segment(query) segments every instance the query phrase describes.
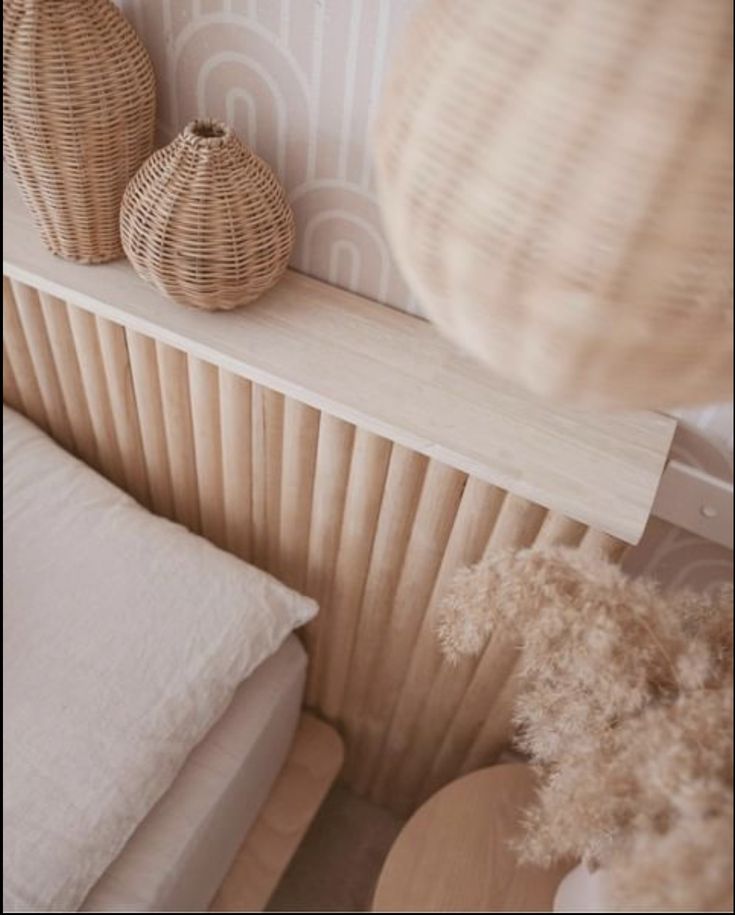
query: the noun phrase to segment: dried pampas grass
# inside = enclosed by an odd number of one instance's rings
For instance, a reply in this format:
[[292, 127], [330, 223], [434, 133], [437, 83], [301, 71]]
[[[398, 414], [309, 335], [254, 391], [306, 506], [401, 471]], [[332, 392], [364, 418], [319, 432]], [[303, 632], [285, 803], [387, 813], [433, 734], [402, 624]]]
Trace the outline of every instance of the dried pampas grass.
[[541, 863], [572, 856], [605, 869], [611, 907], [619, 911], [713, 910], [727, 904], [732, 892], [732, 588], [705, 595], [663, 593], [653, 581], [628, 579], [618, 568], [567, 549], [496, 554], [458, 575], [446, 600], [438, 634], [449, 660], [479, 652], [495, 629], [513, 634], [521, 647], [519, 670], [520, 689], [515, 710], [518, 746], [539, 767], [542, 777], [536, 805], [529, 812], [520, 851], [526, 859]]

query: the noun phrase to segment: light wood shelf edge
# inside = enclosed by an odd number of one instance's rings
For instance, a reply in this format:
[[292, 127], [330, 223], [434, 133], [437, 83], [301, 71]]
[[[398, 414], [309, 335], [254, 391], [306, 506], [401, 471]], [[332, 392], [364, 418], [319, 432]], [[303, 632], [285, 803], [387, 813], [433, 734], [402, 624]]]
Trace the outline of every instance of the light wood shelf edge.
[[255, 912], [263, 910], [302, 840], [313, 818], [341, 769], [344, 756], [343, 743], [335, 729], [308, 713], [303, 713], [288, 757], [267, 801], [237, 854], [208, 911], [215, 912]]
[[125, 260], [99, 266], [80, 265], [56, 258], [41, 245], [13, 181], [4, 174], [4, 274], [328, 413], [630, 543], [639, 541], [648, 518], [675, 428], [674, 419], [651, 412], [603, 413], [573, 410], [541, 403], [499, 381], [437, 334], [430, 324], [290, 270], [277, 286], [252, 306], [229, 313], [208, 313], [175, 305], [140, 280]]

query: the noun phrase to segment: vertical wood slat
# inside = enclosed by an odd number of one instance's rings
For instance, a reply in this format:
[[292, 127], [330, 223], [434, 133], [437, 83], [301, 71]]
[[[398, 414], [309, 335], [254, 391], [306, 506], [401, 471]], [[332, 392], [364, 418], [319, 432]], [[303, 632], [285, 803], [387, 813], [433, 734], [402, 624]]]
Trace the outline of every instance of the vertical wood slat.
[[161, 387], [161, 399], [168, 459], [172, 488], [174, 513], [176, 520], [194, 532], [200, 532], [200, 520], [199, 505], [189, 387], [187, 357], [180, 351], [156, 342], [156, 349]]
[[142, 504], [150, 505], [150, 496], [137, 406], [130, 371], [125, 331], [121, 326], [97, 317], [97, 330], [114, 426], [128, 491]]
[[[387, 640], [375, 674], [379, 687], [372, 691], [364, 713], [364, 733], [366, 744], [359, 777], [361, 785], [368, 786], [377, 767], [379, 787], [389, 775], [391, 766], [405, 750], [403, 736], [391, 727], [398, 698], [402, 690], [423, 616], [429, 601], [466, 480], [467, 475], [432, 460], [428, 466], [390, 617], [390, 636]], [[379, 797], [380, 787], [374, 793]]]
[[45, 429], [49, 429], [48, 420], [39, 385], [34, 372], [31, 358], [18, 313], [14, 289], [17, 285], [4, 276], [3, 281], [3, 339], [24, 413], [34, 423]]
[[371, 555], [376, 524], [381, 505], [390, 454], [390, 443], [385, 439], [363, 430], [356, 429], [340, 541], [334, 569], [334, 586], [330, 598], [332, 616], [324, 650], [330, 662], [320, 688], [319, 707], [325, 716], [334, 720], [338, 718], [350, 671], [359, 610]]
[[222, 441], [220, 419], [219, 375], [216, 367], [195, 357], [189, 356], [188, 363], [195, 465], [199, 503], [199, 511], [203, 536], [225, 549], [227, 544], [224, 502], [223, 468], [221, 448]]
[[283, 456], [282, 442], [283, 430], [284, 396], [254, 383], [252, 387], [251, 414], [252, 428], [252, 561], [260, 567], [277, 575], [280, 519], [281, 471]]
[[122, 457], [116, 435], [107, 383], [95, 316], [79, 308], [69, 307], [69, 322], [78, 358], [80, 373], [93, 428], [102, 472], [117, 485], [124, 488], [126, 483]]
[[264, 450], [265, 470], [265, 489], [267, 569], [277, 577], [279, 566], [280, 526], [283, 448], [284, 395], [264, 388], [265, 423]]
[[227, 545], [230, 551], [248, 561], [251, 556], [252, 514], [251, 388], [251, 382], [220, 369], [219, 374], [220, 408], [220, 420], [222, 439], [222, 456], [223, 496]]
[[81, 375], [75, 342], [72, 334], [69, 316], [69, 306], [61, 300], [41, 292], [39, 296], [50, 347], [74, 441], [77, 454], [94, 468], [101, 468], [94, 430]]
[[588, 528], [582, 523], [569, 518], [557, 512], [549, 511], [544, 521], [535, 542], [535, 546], [540, 547], [555, 546], [578, 547]]
[[628, 544], [609, 534], [590, 528], [586, 533], [579, 548], [583, 553], [592, 557], [605, 559], [614, 563], [620, 562], [629, 548]]
[[300, 591], [304, 590], [306, 581], [315, 466], [319, 433], [320, 414], [318, 410], [287, 398], [284, 405], [283, 428], [283, 456], [278, 553], [279, 563], [278, 574], [286, 584]]
[[486, 552], [493, 552], [509, 548], [518, 549], [533, 545], [537, 536], [542, 528], [546, 517], [546, 510], [542, 507], [519, 496], [509, 493], [506, 497], [499, 515], [488, 540]]
[[130, 372], [137, 407], [144, 461], [153, 509], [159, 514], [169, 518], [174, 518], [173, 495], [166, 439], [156, 347], [152, 339], [128, 329], [126, 335]]
[[43, 314], [38, 294], [34, 288], [15, 282], [13, 288], [18, 316], [25, 337], [30, 358], [39, 389], [51, 435], [67, 450], [74, 450], [75, 444], [71, 427], [50, 346]]
[[19, 389], [15, 377], [5, 344], [3, 344], [3, 401], [15, 410], [22, 410], [22, 403]]
[[320, 689], [320, 683], [330, 659], [326, 658], [327, 633], [332, 621], [331, 597], [335, 564], [341, 531], [355, 427], [327, 414], [321, 414], [314, 479], [306, 588], [306, 593], [320, 603], [319, 615], [304, 628], [304, 639], [311, 656], [307, 690], [307, 703], [316, 707]]

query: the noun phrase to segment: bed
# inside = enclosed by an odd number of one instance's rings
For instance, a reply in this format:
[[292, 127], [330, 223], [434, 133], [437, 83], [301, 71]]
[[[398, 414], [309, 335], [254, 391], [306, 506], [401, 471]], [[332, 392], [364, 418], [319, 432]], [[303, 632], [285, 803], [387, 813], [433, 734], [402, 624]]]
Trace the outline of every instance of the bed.
[[314, 602], [177, 525], [155, 516], [60, 447], [21, 415], [3, 406], [4, 911], [202, 911], [208, 907], [267, 804], [292, 749], [302, 710], [307, 659], [294, 631], [318, 612]]

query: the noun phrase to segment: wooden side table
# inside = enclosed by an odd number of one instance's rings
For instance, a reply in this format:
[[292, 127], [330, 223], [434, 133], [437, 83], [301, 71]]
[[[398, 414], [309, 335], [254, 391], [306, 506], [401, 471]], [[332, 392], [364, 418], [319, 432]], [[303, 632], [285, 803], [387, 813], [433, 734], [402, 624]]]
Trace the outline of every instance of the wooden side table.
[[559, 883], [572, 864], [561, 865], [548, 870], [519, 864], [507, 840], [519, 834], [519, 814], [533, 799], [534, 777], [529, 766], [515, 764], [495, 766], [472, 773], [446, 786], [424, 804], [407, 823], [394, 844], [386, 860], [377, 885], [373, 905], [374, 912], [497, 912], [552, 911], [553, 898]]

